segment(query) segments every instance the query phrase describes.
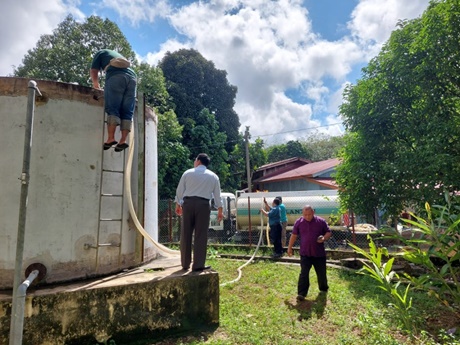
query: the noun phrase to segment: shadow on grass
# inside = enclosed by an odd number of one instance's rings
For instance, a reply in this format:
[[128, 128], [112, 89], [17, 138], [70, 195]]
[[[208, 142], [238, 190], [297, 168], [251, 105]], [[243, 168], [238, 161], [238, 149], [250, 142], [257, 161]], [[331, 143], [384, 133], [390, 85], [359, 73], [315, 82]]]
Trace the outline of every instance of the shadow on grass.
[[322, 318], [327, 304], [327, 293], [320, 292], [317, 296], [315, 300], [309, 300], [307, 299], [303, 301], [297, 301], [295, 305], [288, 300], [285, 300], [285, 304], [290, 310], [294, 309], [298, 311], [299, 315], [297, 319], [300, 321], [307, 320], [311, 318], [313, 313], [315, 313], [317, 318]]

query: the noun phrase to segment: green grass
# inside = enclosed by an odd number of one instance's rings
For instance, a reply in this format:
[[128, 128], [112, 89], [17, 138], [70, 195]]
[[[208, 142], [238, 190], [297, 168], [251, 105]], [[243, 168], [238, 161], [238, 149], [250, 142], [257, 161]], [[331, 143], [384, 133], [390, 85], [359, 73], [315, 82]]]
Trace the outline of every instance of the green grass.
[[[306, 302], [296, 302], [297, 281], [300, 268], [298, 264], [283, 264], [267, 261], [250, 264], [244, 268], [242, 278], [238, 282], [220, 287], [220, 324], [217, 329], [210, 331], [199, 331], [165, 339], [144, 339], [136, 345], [159, 344], [163, 345], [196, 344], [242, 345], [257, 344], [312, 344], [319, 345], [348, 344], [359, 345], [378, 344], [385, 345], [408, 344], [460, 344], [460, 342], [445, 334], [445, 330], [456, 327], [460, 330], [460, 322], [457, 316], [439, 304], [439, 302], [423, 293], [412, 293], [413, 301], [412, 317], [419, 332], [412, 338], [401, 330], [401, 324], [396, 311], [388, 305], [391, 301], [382, 290], [375, 286], [374, 281], [368, 277], [338, 269], [328, 268], [328, 275], [330, 290], [326, 297], [319, 294], [314, 269], [310, 274], [311, 286]], [[237, 268], [245, 262], [212, 258], [207, 261], [219, 274], [221, 284], [233, 280], [237, 277]]]

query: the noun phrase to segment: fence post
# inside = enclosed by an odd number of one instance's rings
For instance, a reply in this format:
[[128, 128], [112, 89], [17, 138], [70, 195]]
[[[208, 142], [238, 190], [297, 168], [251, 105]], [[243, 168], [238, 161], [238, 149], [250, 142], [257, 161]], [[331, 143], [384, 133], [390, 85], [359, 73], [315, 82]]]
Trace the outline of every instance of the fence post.
[[169, 238], [169, 242], [172, 242], [172, 204], [171, 199], [168, 199], [168, 228]]
[[249, 225], [248, 229], [249, 233], [249, 243], [250, 249], [252, 246], [252, 234], [251, 217], [251, 211], [250, 202], [250, 198], [248, 195], [248, 219]]

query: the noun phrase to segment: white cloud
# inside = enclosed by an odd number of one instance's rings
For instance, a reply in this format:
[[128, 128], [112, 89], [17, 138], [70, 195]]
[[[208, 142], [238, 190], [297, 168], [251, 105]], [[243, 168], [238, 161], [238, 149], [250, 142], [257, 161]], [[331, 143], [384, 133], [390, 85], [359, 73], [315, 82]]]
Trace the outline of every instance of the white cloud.
[[[143, 60], [156, 65], [167, 51], [175, 51], [181, 48], [193, 48], [199, 51], [205, 58], [214, 62], [217, 68], [227, 71], [229, 82], [238, 87], [235, 109], [239, 115], [243, 131], [247, 125], [254, 135], [281, 134], [266, 136], [263, 140], [276, 142], [302, 137], [298, 130], [309, 126], [334, 134], [340, 133], [340, 127], [326, 127], [338, 121], [338, 108], [341, 103], [343, 87], [353, 73], [355, 77], [358, 69], [377, 53], [381, 46], [389, 37], [399, 19], [410, 19], [420, 16], [428, 5], [429, 0], [402, 1], [398, 0], [360, 0], [350, 16], [348, 26], [351, 34], [335, 41], [326, 41], [321, 34], [313, 31], [310, 15], [302, 0], [280, 0], [276, 1], [256, 0], [174, 1], [170, 0], [104, 0], [90, 5], [94, 15], [114, 13], [125, 22], [136, 28], [153, 25], [159, 17], [169, 22], [182, 38], [166, 39], [159, 45], [153, 45], [149, 53], [143, 55]], [[33, 48], [41, 35], [51, 33], [68, 13], [80, 16], [78, 0], [43, 0], [39, 2], [32, 0], [7, 0], [2, 9], [9, 14], [0, 23], [0, 47], [4, 53], [0, 56], [0, 74], [12, 73], [11, 65], [19, 65], [27, 50]], [[141, 49], [133, 43], [134, 51]]]
[[352, 19], [348, 25], [354, 35], [365, 41], [374, 41], [379, 47], [388, 39], [392, 31], [396, 29], [396, 25], [399, 20], [412, 19], [420, 16], [428, 6], [430, 0], [415, 0], [411, 1], [391, 0], [361, 0], [352, 13]]
[[2, 11], [4, 14], [0, 23], [0, 50], [3, 52], [0, 55], [0, 75], [6, 76], [12, 74], [13, 70], [13, 66], [19, 66], [28, 50], [34, 48], [41, 35], [50, 34], [57, 26], [69, 13], [74, 15], [77, 19], [83, 16], [81, 12], [75, 7], [80, 3], [75, 1], [49, 0], [7, 0], [2, 2]]
[[[238, 87], [236, 110], [240, 117], [242, 127], [251, 126], [251, 132], [260, 133], [261, 128], [260, 123], [268, 118], [277, 132], [264, 127], [262, 133], [294, 133], [300, 123], [309, 123], [313, 109], [323, 109], [327, 107], [325, 97], [328, 90], [321, 81], [326, 77], [343, 82], [355, 63], [364, 61], [364, 55], [356, 42], [346, 38], [335, 42], [329, 42], [321, 39], [313, 32], [308, 12], [299, 1], [283, 1], [240, 1], [235, 8], [235, 2], [220, 2], [221, 6], [200, 2], [184, 7], [170, 17], [171, 24], [180, 32], [189, 38], [193, 47], [215, 63], [217, 68], [227, 70], [229, 82]], [[308, 98], [321, 103], [303, 104], [297, 103], [284, 95], [285, 90], [302, 88], [303, 84], [313, 84], [320, 88], [308, 89]], [[297, 137], [297, 134], [280, 134], [284, 139]]]
[[103, 0], [98, 3], [94, 3], [95, 8], [107, 8], [115, 11], [120, 17], [127, 18], [135, 27], [141, 22], [148, 22], [153, 23], [157, 17], [165, 17], [170, 14], [172, 8], [167, 0]]
[[165, 43], [161, 45], [159, 51], [153, 53], [149, 53], [145, 56], [139, 58], [143, 61], [144, 61], [153, 66], [156, 66], [159, 62], [164, 56], [167, 52], [172, 52], [176, 51], [180, 49], [188, 49], [192, 47], [188, 44], [185, 44], [180, 42], [176, 40], [169, 40], [165, 42]]

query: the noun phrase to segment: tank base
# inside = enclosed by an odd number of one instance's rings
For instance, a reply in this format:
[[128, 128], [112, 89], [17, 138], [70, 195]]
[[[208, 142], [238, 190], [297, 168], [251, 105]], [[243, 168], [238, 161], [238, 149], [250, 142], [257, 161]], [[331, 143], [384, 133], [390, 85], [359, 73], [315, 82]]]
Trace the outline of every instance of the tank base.
[[[118, 339], [136, 338], [142, 334], [143, 339], [173, 330], [185, 331], [198, 328], [213, 327], [219, 325], [219, 278], [216, 271], [193, 272], [182, 270], [179, 256], [156, 259], [146, 265], [111, 276], [89, 281], [51, 286], [35, 289], [31, 287], [27, 294], [26, 300], [23, 338], [24, 344], [83, 344], [106, 343], [110, 338], [119, 343]], [[0, 345], [8, 344], [11, 309], [11, 291], [0, 291]]]

